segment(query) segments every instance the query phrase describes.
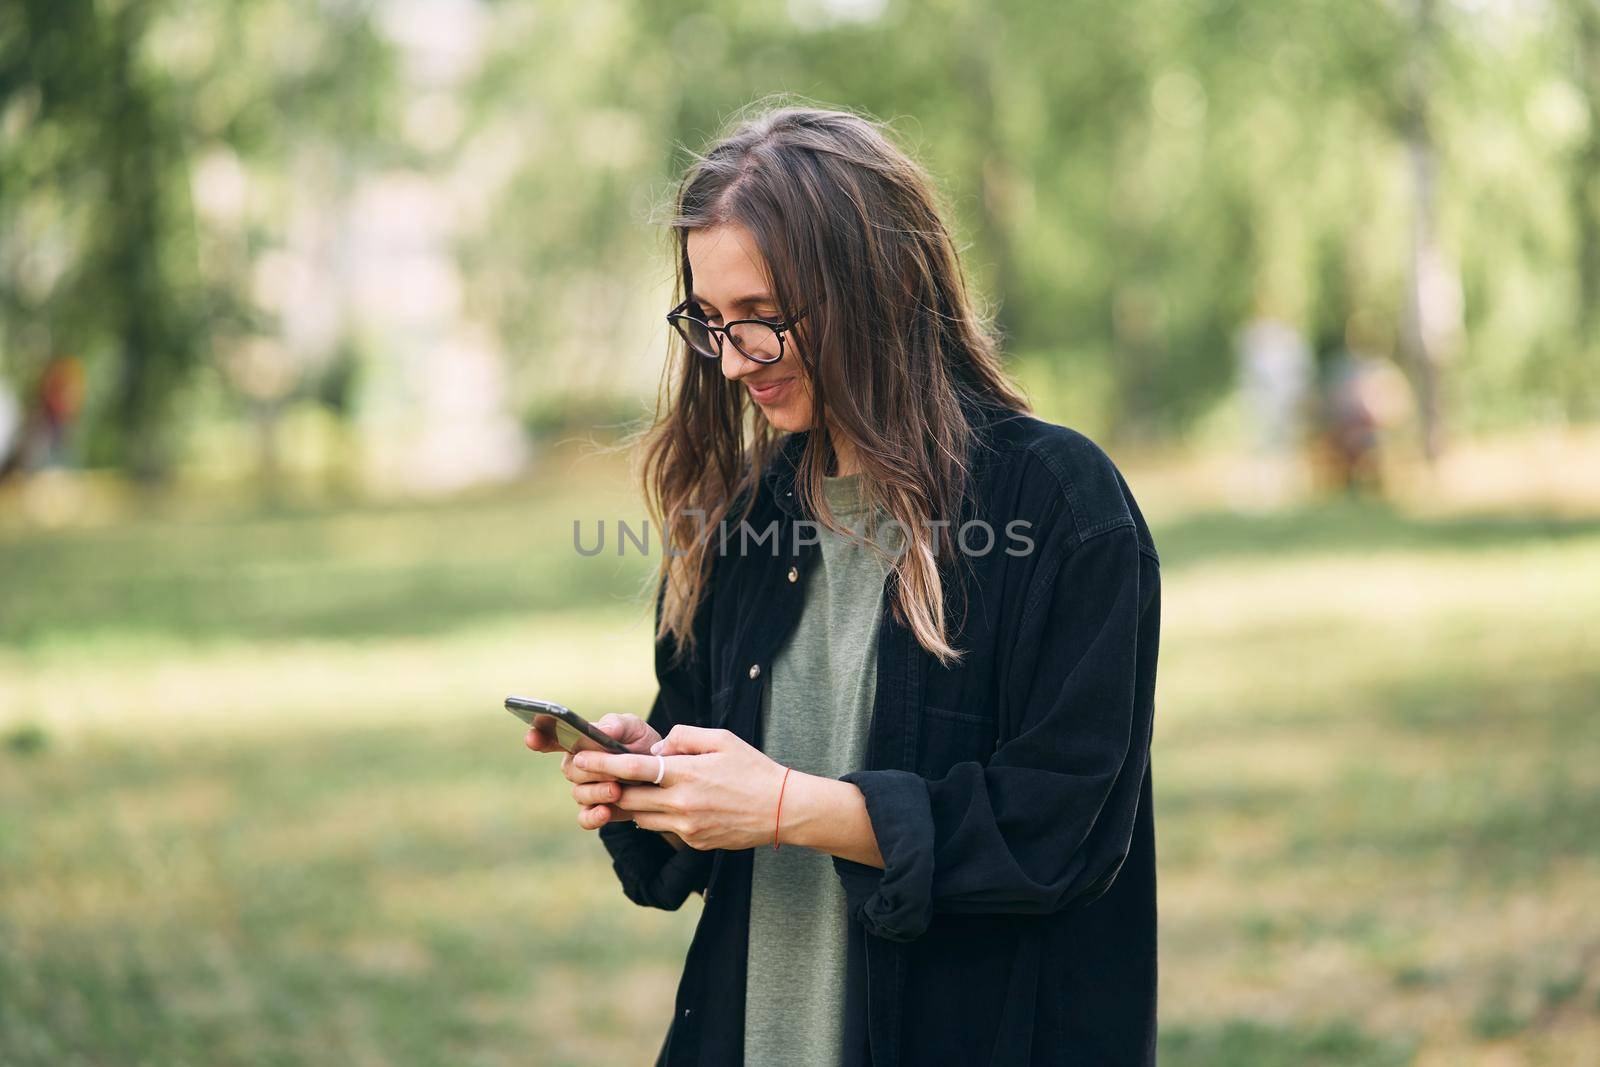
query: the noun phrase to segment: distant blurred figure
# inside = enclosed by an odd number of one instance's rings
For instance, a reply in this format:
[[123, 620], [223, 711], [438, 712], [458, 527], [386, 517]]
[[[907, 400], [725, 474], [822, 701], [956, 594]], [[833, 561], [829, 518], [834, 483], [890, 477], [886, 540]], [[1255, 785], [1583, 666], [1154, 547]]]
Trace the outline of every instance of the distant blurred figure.
[[[40, 378], [32, 400], [21, 420], [19, 429], [10, 434], [0, 432], [0, 480], [4, 480], [20, 472], [67, 465], [70, 458], [70, 431], [82, 408], [84, 389], [84, 376], [81, 362], [74, 356], [62, 354], [50, 360]], [[0, 401], [0, 431], [6, 424], [5, 406], [9, 402], [14, 414], [16, 401], [8, 392]]]
[[1395, 406], [1392, 399], [1394, 370], [1383, 361], [1344, 350], [1328, 366], [1322, 393], [1322, 420], [1319, 453], [1324, 482], [1345, 493], [1381, 495], [1384, 489], [1381, 456], [1383, 432], [1389, 424]]
[[1298, 488], [1303, 476], [1302, 456], [1307, 437], [1307, 427], [1313, 380], [1313, 363], [1310, 347], [1297, 329], [1279, 319], [1257, 318], [1243, 329], [1238, 344], [1240, 389], [1252, 424], [1252, 434], [1258, 458], [1254, 490], [1263, 503], [1277, 503]]

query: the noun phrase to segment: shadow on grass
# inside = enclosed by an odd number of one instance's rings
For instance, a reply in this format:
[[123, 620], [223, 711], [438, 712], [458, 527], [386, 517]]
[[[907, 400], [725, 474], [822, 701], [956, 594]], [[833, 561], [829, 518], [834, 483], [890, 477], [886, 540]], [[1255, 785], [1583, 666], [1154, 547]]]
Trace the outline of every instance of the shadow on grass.
[[1514, 673], [1491, 661], [1469, 665], [1422, 663], [1404, 677], [1375, 680], [1352, 676], [1337, 688], [1312, 686], [1272, 703], [1238, 703], [1194, 721], [1181, 721], [1167, 728], [1163, 738], [1169, 744], [1237, 737], [1242, 744], [1267, 735], [1364, 727], [1380, 728], [1388, 737], [1418, 739], [1436, 735], [1442, 742], [1460, 742], [1476, 736], [1512, 735], [1522, 745], [1539, 743], [1548, 748], [1594, 744], [1594, 709], [1600, 706], [1600, 663], [1526, 663]]
[[[1326, 784], [1303, 786], [1279, 780], [1220, 779], [1198, 774], [1167, 776], [1157, 790], [1159, 820], [1176, 841], [1167, 859], [1189, 861], [1199, 858], [1190, 842], [1209, 838], [1196, 827], [1226, 820], [1283, 821], [1281, 849], [1260, 862], [1329, 869], [1376, 860], [1446, 863], [1477, 883], [1505, 886], [1539, 880], [1561, 859], [1600, 855], [1600, 795], [1587, 786], [1587, 769], [1600, 759], [1600, 737], [1593, 729], [1593, 709], [1600, 701], [1600, 668], [1585, 662], [1507, 676], [1494, 666], [1424, 670], [1405, 679], [1354, 684], [1308, 708], [1243, 711], [1204, 723], [1208, 740], [1226, 737], [1246, 746], [1267, 735], [1329, 738], [1328, 758], [1337, 770]], [[1342, 746], [1335, 738], [1342, 727], [1364, 730], [1360, 744]], [[1427, 767], [1418, 771], [1417, 753], [1427, 753]]]
[[641, 588], [655, 560], [636, 553], [580, 557], [572, 547], [571, 522], [577, 503], [537, 504], [514, 498], [462, 506], [367, 509], [207, 521], [140, 520], [112, 528], [12, 537], [0, 545], [0, 644], [23, 648], [56, 642], [125, 637], [167, 637], [193, 642], [419, 636], [451, 632], [469, 624], [582, 605], [643, 608]]
[[26, 648], [56, 641], [155, 636], [182, 639], [196, 644], [251, 640], [404, 637], [446, 634], [474, 624], [527, 617], [572, 606], [638, 608], [643, 616], [639, 575], [601, 566], [561, 568], [514, 560], [448, 561], [421, 559], [412, 564], [369, 569], [263, 567], [248, 559], [220, 573], [142, 574], [134, 565], [89, 587], [71, 591], [25, 578], [8, 584], [8, 611], [0, 617], [0, 643]]
[[1213, 1026], [1179, 1026], [1162, 1028], [1159, 1045], [1160, 1062], [1178, 1067], [1332, 1067], [1336, 1065], [1360, 1065], [1364, 1067], [1396, 1067], [1412, 1062], [1414, 1055], [1412, 1044], [1368, 1035], [1351, 1023], [1336, 1023], [1314, 1028], [1288, 1028], [1241, 1020]]
[[1561, 541], [1600, 537], [1600, 516], [1578, 517], [1548, 513], [1467, 515], [1433, 518], [1409, 515], [1383, 502], [1339, 501], [1276, 514], [1256, 515], [1232, 512], [1212, 512], [1191, 515], [1156, 527], [1153, 532], [1165, 568], [1194, 566], [1213, 561], [1246, 557], [1402, 549], [1488, 549], [1539, 541]]
[[1375, 772], [1352, 775], [1337, 788], [1337, 797], [1317, 811], [1308, 803], [1293, 813], [1285, 855], [1292, 863], [1334, 866], [1380, 859], [1421, 864], [1443, 859], [1473, 882], [1501, 887], [1540, 882], [1562, 858], [1599, 856], [1600, 796], [1575, 781], [1568, 770], [1551, 766], [1537, 785], [1496, 781], [1463, 766], [1450, 773], [1442, 769], [1421, 782], [1412, 776]]

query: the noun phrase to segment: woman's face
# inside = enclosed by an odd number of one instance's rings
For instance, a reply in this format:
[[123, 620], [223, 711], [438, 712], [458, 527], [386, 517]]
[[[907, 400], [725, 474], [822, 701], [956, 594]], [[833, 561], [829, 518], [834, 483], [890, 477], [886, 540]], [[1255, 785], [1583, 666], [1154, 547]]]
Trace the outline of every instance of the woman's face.
[[[688, 295], [700, 306], [711, 326], [720, 326], [737, 319], [756, 318], [780, 320], [783, 316], [772, 293], [766, 265], [748, 229], [737, 223], [729, 223], [688, 232], [687, 252], [693, 279], [693, 291]], [[796, 330], [784, 335], [783, 358], [772, 364], [763, 364], [747, 358], [733, 344], [723, 340], [720, 371], [734, 386], [745, 388], [765, 417], [781, 431], [802, 431], [811, 429], [813, 412], [809, 383], [796, 354]]]

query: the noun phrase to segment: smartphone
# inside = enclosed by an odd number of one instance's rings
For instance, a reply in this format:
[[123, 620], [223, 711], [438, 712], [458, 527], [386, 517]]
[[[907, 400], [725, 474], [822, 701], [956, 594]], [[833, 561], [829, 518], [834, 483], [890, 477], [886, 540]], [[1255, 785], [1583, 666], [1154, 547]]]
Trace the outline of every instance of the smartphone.
[[554, 738], [560, 746], [570, 752], [597, 750], [620, 754], [628, 753], [627, 748], [568, 708], [552, 702], [512, 695], [506, 698], [504, 704], [507, 710], [527, 724]]

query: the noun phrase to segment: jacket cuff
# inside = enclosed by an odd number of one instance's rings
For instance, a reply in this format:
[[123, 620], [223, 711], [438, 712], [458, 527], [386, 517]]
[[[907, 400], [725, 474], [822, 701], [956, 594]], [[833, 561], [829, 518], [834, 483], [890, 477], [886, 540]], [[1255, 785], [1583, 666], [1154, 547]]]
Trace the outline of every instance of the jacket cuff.
[[706, 886], [714, 854], [689, 848], [675, 849], [657, 832], [640, 829], [631, 822], [601, 826], [599, 833], [613, 860], [613, 867], [626, 896], [636, 904], [675, 911], [692, 893]]
[[881, 869], [833, 856], [835, 869], [846, 893], [848, 913], [870, 933], [886, 940], [911, 941], [923, 933], [931, 920], [934, 841], [934, 826], [930, 800], [925, 780], [913, 773], [896, 770], [869, 770], [848, 773], [839, 778], [860, 788], [885, 866]]

